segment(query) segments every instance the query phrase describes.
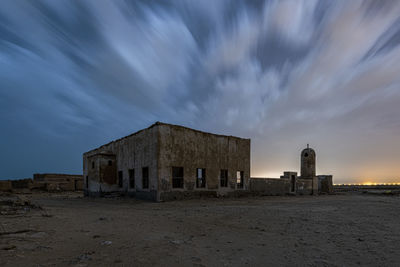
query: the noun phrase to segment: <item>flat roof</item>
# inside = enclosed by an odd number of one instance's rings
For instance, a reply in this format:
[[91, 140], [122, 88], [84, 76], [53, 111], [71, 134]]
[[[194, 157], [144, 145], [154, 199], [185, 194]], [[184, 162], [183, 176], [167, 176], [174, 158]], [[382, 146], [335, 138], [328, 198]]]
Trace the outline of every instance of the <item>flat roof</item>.
[[148, 127], [135, 132], [126, 136], [116, 139], [98, 147], [88, 151], [83, 154], [85, 154], [101, 148], [115, 142], [117, 142], [130, 137], [138, 134], [144, 131], [152, 128], [156, 126], [166, 126], [179, 128], [189, 130], [200, 133], [204, 134], [208, 134], [221, 137], [228, 137], [240, 139], [250, 140], [250, 138], [243, 138], [235, 136], [218, 134], [202, 131], [187, 127], [179, 125], [171, 124], [157, 121]]

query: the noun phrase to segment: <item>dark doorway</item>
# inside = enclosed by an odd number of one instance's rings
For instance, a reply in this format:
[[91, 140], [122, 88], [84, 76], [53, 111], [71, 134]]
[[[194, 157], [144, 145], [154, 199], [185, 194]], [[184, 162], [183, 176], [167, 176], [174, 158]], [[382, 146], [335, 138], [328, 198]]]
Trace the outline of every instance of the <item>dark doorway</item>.
[[296, 179], [295, 175], [291, 175], [291, 192], [295, 192], [295, 187]]
[[89, 186], [88, 181], [88, 176], [86, 176], [86, 188], [87, 190]]
[[119, 171], [118, 174], [118, 183], [119, 187], [123, 187], [123, 171]]

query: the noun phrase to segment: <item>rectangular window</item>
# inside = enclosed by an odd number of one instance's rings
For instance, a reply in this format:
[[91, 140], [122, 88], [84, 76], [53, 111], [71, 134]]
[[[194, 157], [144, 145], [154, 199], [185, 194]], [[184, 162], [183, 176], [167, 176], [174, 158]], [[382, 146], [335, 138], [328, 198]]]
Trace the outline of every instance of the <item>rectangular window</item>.
[[242, 171], [237, 171], [237, 188], [243, 188], [244, 182], [244, 172]]
[[227, 187], [228, 185], [228, 170], [221, 170], [220, 175], [220, 186], [223, 187]]
[[88, 175], [87, 177], [86, 175], [86, 189], [88, 189], [89, 185]]
[[118, 183], [119, 187], [122, 187], [123, 185], [123, 173], [124, 172], [120, 171], [118, 173]]
[[206, 184], [206, 169], [202, 168], [197, 168], [196, 175], [197, 179], [196, 180], [196, 187], [199, 188], [205, 188]]
[[95, 167], [95, 163], [96, 162], [92, 161], [92, 169], [96, 168]]
[[135, 188], [135, 173], [134, 169], [129, 169], [129, 187], [131, 188]]
[[149, 171], [148, 167], [143, 167], [142, 170], [142, 188], [144, 189], [148, 189], [149, 187]]
[[183, 167], [172, 167], [172, 187], [175, 188], [183, 188], [183, 179], [184, 181], [183, 174]]

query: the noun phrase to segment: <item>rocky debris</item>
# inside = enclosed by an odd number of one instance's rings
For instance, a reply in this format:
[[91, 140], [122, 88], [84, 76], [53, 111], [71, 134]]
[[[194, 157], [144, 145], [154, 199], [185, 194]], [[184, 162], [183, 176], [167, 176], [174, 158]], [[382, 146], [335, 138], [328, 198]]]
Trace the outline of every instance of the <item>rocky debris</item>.
[[107, 245], [108, 246], [112, 244], [112, 241], [103, 241], [102, 240], [101, 245]]
[[22, 196], [18, 196], [14, 195], [12, 196], [1, 196], [0, 199], [0, 215], [19, 215], [24, 214], [32, 209], [43, 209], [38, 205], [34, 204], [28, 199]]

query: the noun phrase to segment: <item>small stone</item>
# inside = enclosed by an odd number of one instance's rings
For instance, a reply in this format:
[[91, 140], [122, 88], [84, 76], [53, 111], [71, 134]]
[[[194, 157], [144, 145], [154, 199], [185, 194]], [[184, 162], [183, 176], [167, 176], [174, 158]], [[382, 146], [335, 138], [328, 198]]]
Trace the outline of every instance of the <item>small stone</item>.
[[112, 241], [103, 241], [102, 240], [101, 245], [111, 245], [112, 243]]

